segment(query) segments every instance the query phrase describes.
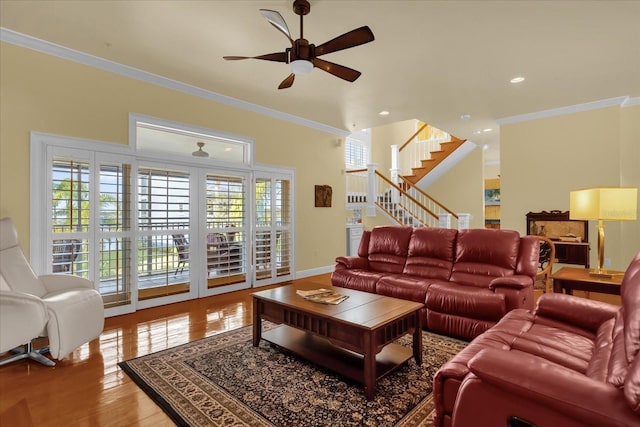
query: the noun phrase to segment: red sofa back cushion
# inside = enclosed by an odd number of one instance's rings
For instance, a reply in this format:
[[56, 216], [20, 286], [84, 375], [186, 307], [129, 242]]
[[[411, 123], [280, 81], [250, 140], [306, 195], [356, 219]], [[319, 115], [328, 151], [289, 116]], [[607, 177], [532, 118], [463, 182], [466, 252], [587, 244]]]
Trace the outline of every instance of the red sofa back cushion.
[[408, 256], [403, 273], [411, 275], [427, 277], [437, 279], [448, 280], [451, 274], [455, 251], [457, 230], [451, 229], [428, 227], [414, 228], [409, 245]]
[[[488, 286], [492, 279], [496, 277], [513, 275], [516, 269], [520, 244], [520, 236], [518, 232], [513, 230], [478, 229], [459, 230], [456, 247], [456, 255], [451, 280], [458, 283], [483, 287]], [[484, 277], [484, 280], [478, 280]]]
[[370, 266], [373, 271], [396, 273], [401, 273], [404, 267], [408, 251], [408, 247], [412, 232], [412, 227], [398, 226], [379, 226], [372, 229], [369, 241], [368, 257]]

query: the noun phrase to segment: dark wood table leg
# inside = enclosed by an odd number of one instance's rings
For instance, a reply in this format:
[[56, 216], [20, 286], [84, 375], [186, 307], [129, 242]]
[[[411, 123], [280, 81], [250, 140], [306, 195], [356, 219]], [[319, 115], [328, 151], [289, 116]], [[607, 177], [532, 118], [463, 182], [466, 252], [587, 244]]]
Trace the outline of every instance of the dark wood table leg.
[[422, 365], [422, 337], [421, 318], [420, 311], [417, 311], [415, 315], [416, 319], [415, 322], [416, 326], [413, 335], [413, 354], [417, 365]]
[[376, 357], [375, 346], [372, 337], [373, 333], [369, 332], [364, 335], [364, 346], [365, 350], [364, 359], [364, 389], [366, 400], [373, 400], [375, 395], [376, 379]]
[[260, 315], [261, 315], [260, 311], [261, 301], [254, 297], [253, 302], [253, 343], [252, 341], [254, 347], [258, 347], [261, 339], [261, 319]]

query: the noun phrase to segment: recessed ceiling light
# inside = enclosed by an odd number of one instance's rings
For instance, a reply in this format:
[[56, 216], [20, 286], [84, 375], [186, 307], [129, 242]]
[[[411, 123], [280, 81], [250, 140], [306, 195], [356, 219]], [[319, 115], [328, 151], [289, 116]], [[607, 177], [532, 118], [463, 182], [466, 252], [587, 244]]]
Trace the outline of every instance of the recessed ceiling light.
[[461, 117], [462, 120], [469, 120], [471, 117], [471, 115], [469, 114], [462, 114]]
[[486, 128], [481, 131], [483, 132], [489, 132], [493, 130], [492, 128]]
[[473, 130], [473, 134], [478, 135], [482, 133], [483, 132], [479, 130], [475, 130], [474, 132]]
[[382, 116], [386, 116], [390, 114], [390, 112], [385, 110], [382, 111], [378, 113], [378, 114]]
[[515, 84], [516, 83], [520, 83], [524, 81], [525, 79], [524, 77], [520, 76], [519, 76], [511, 79], [510, 82]]

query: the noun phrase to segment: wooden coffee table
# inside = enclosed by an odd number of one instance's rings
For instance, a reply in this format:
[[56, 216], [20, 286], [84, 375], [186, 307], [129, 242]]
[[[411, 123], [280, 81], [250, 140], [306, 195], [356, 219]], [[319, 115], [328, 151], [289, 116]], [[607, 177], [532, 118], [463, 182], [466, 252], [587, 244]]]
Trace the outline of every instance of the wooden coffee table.
[[[253, 294], [253, 345], [258, 346], [261, 339], [288, 350], [318, 365], [363, 384], [366, 398], [370, 400], [374, 398], [376, 382], [385, 375], [403, 365], [413, 356], [419, 366], [422, 362], [422, 339], [420, 311], [424, 304], [343, 288], [332, 288], [325, 285], [310, 283], [300, 283], [257, 292]], [[336, 306], [308, 301], [295, 293], [297, 289], [309, 289], [328, 288], [350, 297]], [[414, 336], [411, 349], [392, 342], [398, 338], [410, 333]], [[262, 319], [284, 325], [262, 333]]]

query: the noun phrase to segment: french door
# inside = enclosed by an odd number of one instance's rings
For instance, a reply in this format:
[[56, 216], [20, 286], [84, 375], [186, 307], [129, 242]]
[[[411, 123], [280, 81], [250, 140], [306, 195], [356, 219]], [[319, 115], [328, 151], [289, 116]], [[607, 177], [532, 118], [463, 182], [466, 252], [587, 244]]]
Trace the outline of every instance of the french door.
[[[198, 165], [160, 163], [117, 154], [49, 146], [42, 164], [47, 173], [43, 180], [46, 184], [35, 197], [48, 202], [34, 209], [32, 225], [32, 264], [39, 273], [75, 274], [91, 279], [103, 297], [108, 316], [121, 314], [143, 308], [293, 279], [293, 174], [205, 167]], [[46, 237], [46, 245], [37, 245], [38, 235]]]
[[292, 267], [293, 263], [293, 255], [292, 196], [293, 189], [291, 176], [287, 175], [268, 174], [260, 174], [255, 177], [254, 183], [255, 209], [254, 234], [253, 238], [254, 246], [253, 256], [254, 260], [254, 282], [256, 286], [262, 286], [291, 279], [293, 275]]

